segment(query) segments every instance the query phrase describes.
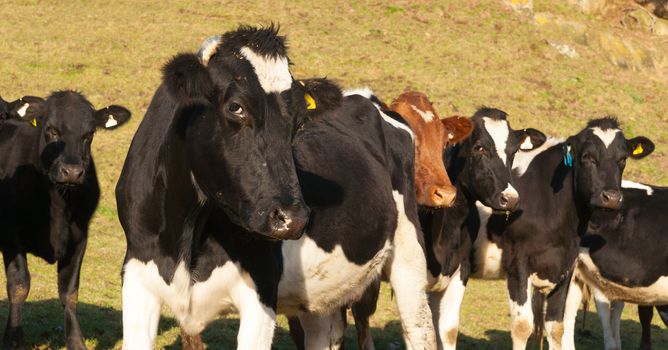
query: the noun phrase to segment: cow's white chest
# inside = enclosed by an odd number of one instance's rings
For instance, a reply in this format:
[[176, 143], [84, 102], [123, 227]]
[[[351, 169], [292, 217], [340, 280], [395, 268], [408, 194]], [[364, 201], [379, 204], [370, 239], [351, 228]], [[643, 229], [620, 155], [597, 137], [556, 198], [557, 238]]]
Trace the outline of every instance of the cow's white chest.
[[609, 280], [602, 276], [598, 268], [594, 263], [589, 254], [589, 248], [581, 248], [580, 251], [577, 271], [578, 277], [583, 279], [589, 284], [600, 291], [611, 301], [623, 301], [638, 304], [645, 304], [649, 305], [668, 304], [668, 276], [662, 276], [649, 286], [643, 287], [628, 287]]
[[477, 201], [476, 204], [480, 219], [480, 226], [476, 240], [474, 243], [475, 261], [476, 270], [472, 276], [473, 278], [486, 279], [501, 279], [505, 278], [505, 272], [502, 263], [502, 249], [494, 242], [488, 240], [487, 224], [492, 213], [492, 209], [483, 205], [481, 202]]
[[378, 277], [385, 262], [391, 254], [390, 243], [386, 242], [383, 248], [367, 263], [360, 265], [350, 262], [338, 244], [330, 253], [323, 250], [310, 238], [305, 236], [295, 241], [284, 242], [282, 250], [284, 261], [284, 270], [279, 286], [279, 302], [278, 308], [280, 313], [293, 314], [307, 310], [320, 313], [329, 312], [333, 309], [350, 301], [356, 300], [365, 290], [369, 282]]

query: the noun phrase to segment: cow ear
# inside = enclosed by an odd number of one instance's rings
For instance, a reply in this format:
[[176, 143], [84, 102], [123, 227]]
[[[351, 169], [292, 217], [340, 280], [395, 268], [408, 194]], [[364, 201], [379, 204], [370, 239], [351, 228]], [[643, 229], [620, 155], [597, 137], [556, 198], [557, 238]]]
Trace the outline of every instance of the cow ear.
[[179, 102], [187, 104], [204, 99], [208, 100], [213, 94], [215, 86], [206, 67], [200, 61], [197, 55], [189, 53], [183, 53], [176, 56], [163, 67], [163, 80], [168, 92]]
[[655, 146], [651, 140], [643, 136], [639, 136], [632, 139], [627, 140], [627, 144], [630, 151], [630, 157], [636, 159], [640, 159], [650, 154], [655, 150]]
[[469, 118], [457, 116], [453, 116], [440, 120], [446, 129], [447, 137], [447, 144], [455, 144], [460, 142], [464, 140], [469, 137], [473, 130], [474, 126], [472, 122]]
[[25, 96], [15, 101], [7, 103], [7, 114], [8, 118], [27, 122], [31, 123], [35, 126], [39, 124], [44, 118], [44, 113], [45, 100], [39, 97], [33, 96]]
[[96, 126], [99, 128], [110, 130], [114, 129], [124, 124], [129, 120], [131, 116], [131, 112], [125, 108], [121, 106], [116, 105], [112, 105], [96, 111], [95, 116]]
[[536, 129], [530, 128], [514, 131], [520, 143], [520, 150], [525, 151], [529, 151], [537, 148], [544, 144], [546, 140], [545, 134], [540, 131]]

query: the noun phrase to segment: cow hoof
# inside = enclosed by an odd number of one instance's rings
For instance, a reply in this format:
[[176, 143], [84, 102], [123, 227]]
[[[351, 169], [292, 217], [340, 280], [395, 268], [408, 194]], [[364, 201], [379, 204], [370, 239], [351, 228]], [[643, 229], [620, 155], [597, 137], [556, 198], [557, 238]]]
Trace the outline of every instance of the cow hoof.
[[74, 341], [68, 341], [68, 343], [66, 347], [69, 350], [87, 350], [82, 340], [76, 340]]

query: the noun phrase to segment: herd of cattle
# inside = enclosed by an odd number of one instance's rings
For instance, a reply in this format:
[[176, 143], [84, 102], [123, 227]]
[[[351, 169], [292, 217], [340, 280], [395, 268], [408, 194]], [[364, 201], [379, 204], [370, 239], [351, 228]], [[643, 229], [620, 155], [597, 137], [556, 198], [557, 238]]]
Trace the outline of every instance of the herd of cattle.
[[[122, 271], [123, 349], [154, 349], [162, 305], [167, 305], [181, 326], [184, 347], [203, 348], [199, 334], [221, 314], [236, 312], [240, 315], [237, 349], [271, 349], [277, 313], [290, 317], [291, 333], [298, 349], [341, 349], [347, 308], [352, 307], [361, 349], [374, 349], [368, 322], [375, 310], [381, 278], [389, 281], [396, 301], [407, 349], [455, 349], [460, 310], [468, 278], [507, 279], [513, 349], [525, 349], [532, 333], [546, 334], [550, 349], [574, 349], [575, 316], [581, 302], [592, 292], [603, 327], [606, 349], [620, 349], [620, 319], [624, 301], [639, 304], [644, 335], [641, 347], [650, 349], [649, 328], [654, 305], [668, 324], [668, 260], [668, 236], [662, 231], [664, 210], [668, 207], [668, 190], [622, 180], [626, 158], [642, 158], [653, 152], [654, 144], [644, 136], [627, 139], [615, 118], [592, 119], [578, 134], [563, 138], [547, 138], [538, 129], [512, 129], [503, 110], [482, 107], [471, 117], [439, 118], [424, 93], [406, 92], [386, 106], [367, 89], [344, 91], [327, 79], [293, 80], [284, 41], [275, 28], [242, 27], [205, 41], [198, 52], [178, 54], [163, 67], [163, 78], [133, 139], [116, 188], [119, 218], [128, 242]], [[65, 311], [64, 328], [67, 349], [85, 349], [76, 310], [81, 265], [86, 246], [89, 223], [97, 205], [100, 192], [90, 148], [95, 129], [114, 129], [130, 119], [130, 111], [116, 104], [97, 110], [79, 92], [58, 90], [45, 99], [28, 95], [11, 103], [0, 100], [0, 238], [7, 280], [9, 315], [2, 348], [22, 348], [21, 310], [31, 288], [26, 256], [29, 252], [57, 265], [59, 297]]]

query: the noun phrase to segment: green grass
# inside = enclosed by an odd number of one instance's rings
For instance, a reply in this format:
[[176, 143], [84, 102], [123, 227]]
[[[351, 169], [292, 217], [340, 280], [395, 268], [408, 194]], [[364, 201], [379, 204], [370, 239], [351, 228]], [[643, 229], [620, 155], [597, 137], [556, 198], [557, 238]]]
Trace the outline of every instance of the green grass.
[[[631, 72], [614, 67], [600, 54], [574, 43], [581, 57], [573, 59], [562, 57], [544, 40], [560, 33], [541, 29], [502, 7], [498, 1], [401, 1], [389, 5], [381, 1], [348, 2], [278, 1], [239, 2], [113, 1], [4, 1], [0, 33], [0, 95], [9, 100], [28, 94], [45, 96], [54, 89], [81, 89], [98, 108], [113, 103], [126, 105], [135, 115], [130, 124], [114, 132], [99, 132], [93, 144], [103, 196], [93, 223], [82, 275], [79, 310], [87, 345], [96, 349], [120, 348], [121, 328], [120, 269], [125, 249], [124, 237], [117, 220], [113, 192], [129, 143], [158, 84], [163, 63], [179, 51], [194, 51], [204, 38], [236, 27], [240, 23], [257, 24], [280, 23], [288, 38], [295, 77], [327, 76], [348, 87], [367, 85], [388, 101], [406, 89], [418, 89], [428, 94], [441, 115], [471, 115], [479, 105], [499, 107], [509, 112], [513, 127], [537, 127], [549, 134], [567, 135], [577, 132], [589, 118], [610, 114], [618, 115], [629, 136], [647, 135], [658, 144], [651, 161], [629, 162], [627, 177], [656, 184], [668, 184], [666, 141], [668, 121], [665, 114], [668, 94], [665, 81], [645, 72]], [[473, 281], [466, 293], [459, 344], [461, 349], [510, 349], [507, 294], [503, 282]], [[55, 268], [31, 257], [32, 289], [25, 310], [24, 324], [28, 343], [41, 350], [63, 347], [62, 312], [56, 297]], [[402, 348], [400, 328], [387, 286], [372, 325], [380, 348]], [[233, 316], [212, 324], [203, 336], [212, 348], [230, 348], [234, 343], [238, 322]], [[574, 19], [597, 29], [608, 23], [573, 11], [570, 7], [545, 0], [535, 0], [536, 8]], [[165, 317], [160, 326], [158, 348], [179, 348], [178, 331], [172, 318]], [[626, 346], [637, 346], [639, 328], [635, 307], [629, 306], [624, 314], [623, 331]], [[581, 348], [603, 348], [596, 315], [590, 314], [588, 327], [593, 336], [577, 336]], [[282, 317], [275, 342], [276, 349], [292, 349]], [[664, 329], [655, 331], [655, 348], [668, 347], [668, 335]], [[636, 33], [626, 33], [653, 44], [655, 39]], [[6, 295], [0, 305], [0, 315], [7, 315]], [[355, 349], [353, 332], [349, 330], [347, 345]]]

